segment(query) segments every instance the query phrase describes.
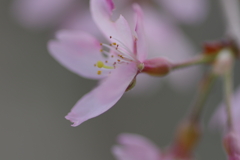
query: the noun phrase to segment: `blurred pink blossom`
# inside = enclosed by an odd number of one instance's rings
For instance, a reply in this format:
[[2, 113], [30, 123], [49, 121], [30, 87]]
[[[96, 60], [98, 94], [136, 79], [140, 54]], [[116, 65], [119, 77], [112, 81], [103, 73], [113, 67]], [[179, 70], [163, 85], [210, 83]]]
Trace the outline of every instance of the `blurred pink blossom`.
[[[120, 15], [120, 16], [115, 22], [111, 20], [112, 11], [114, 8], [114, 3], [110, 0], [91, 0], [90, 3], [92, 15], [95, 22], [106, 37], [111, 42], [110, 46], [108, 42], [108, 44], [101, 43], [96, 39], [87, 33], [78, 31], [61, 31], [57, 33], [56, 38], [58, 40], [53, 40], [49, 42], [49, 50], [53, 57], [70, 70], [84, 77], [95, 79], [101, 79], [101, 84], [92, 91], [81, 98], [66, 117], [69, 120], [74, 124], [71, 126], [76, 126], [89, 119], [98, 116], [109, 109], [120, 99], [124, 92], [134, 85], [137, 74], [143, 71], [147, 68], [148, 62], [152, 60], [146, 60], [148, 54], [147, 45], [144, 32], [143, 24], [143, 14], [141, 9], [137, 4], [133, 4], [136, 20], [134, 31], [133, 32], [124, 17]], [[111, 50], [108, 52], [102, 50], [102, 46]], [[108, 57], [104, 57], [103, 54], [108, 55]]]
[[[77, 22], [69, 21], [69, 18], [78, 17], [82, 17], [77, 14], [86, 14], [83, 12], [88, 12], [88, 4], [87, 6], [88, 1], [82, 0], [23, 0], [14, 0], [12, 7], [12, 12], [22, 26], [33, 29], [41, 29], [46, 28], [51, 26], [55, 26], [65, 24], [71, 22], [70, 24], [67, 24], [67, 26], [76, 24], [81, 20], [82, 24], [87, 23], [86, 19], [75, 19]], [[193, 0], [195, 1], [189, 0], [180, 1], [170, 0], [157, 0], [163, 7], [166, 11], [174, 16], [176, 20], [183, 21], [189, 23], [195, 22], [201, 20], [206, 15], [208, 6], [206, 0]], [[122, 0], [115, 2], [120, 6], [126, 6], [133, 2], [133, 0]], [[81, 13], [75, 12], [81, 10]]]
[[139, 135], [133, 134], [129, 134], [125, 133], [127, 134], [121, 134], [118, 138], [117, 140], [120, 145], [117, 145], [112, 148], [112, 152], [117, 159], [118, 160], [162, 160], [161, 157], [162, 156], [160, 150], [156, 145], [146, 138]]
[[203, 20], [206, 16], [208, 12], [208, 1], [206, 0], [156, 0], [159, 4], [163, 6], [164, 9], [174, 17], [175, 17], [176, 20], [179, 20], [187, 23], [191, 23]]
[[118, 136], [117, 140], [119, 144], [120, 145], [117, 145], [113, 146], [112, 151], [113, 155], [115, 156], [117, 160], [175, 160], [174, 156], [171, 153], [162, 151], [152, 142], [146, 138], [142, 136], [135, 134], [134, 134], [125, 133]]
[[44, 28], [49, 26], [54, 25], [63, 19], [65, 15], [65, 13], [69, 12], [69, 9], [71, 9], [76, 1], [77, 0], [15, 0], [12, 7], [12, 11], [14, 15], [23, 26], [29, 28]]

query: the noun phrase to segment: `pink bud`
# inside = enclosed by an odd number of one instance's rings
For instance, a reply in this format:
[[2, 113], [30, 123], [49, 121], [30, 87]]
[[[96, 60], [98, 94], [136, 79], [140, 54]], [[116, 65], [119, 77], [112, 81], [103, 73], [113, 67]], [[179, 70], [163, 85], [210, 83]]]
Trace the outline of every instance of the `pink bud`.
[[181, 123], [177, 131], [176, 135], [175, 140], [172, 147], [173, 150], [172, 151], [176, 159], [191, 159], [193, 151], [200, 138], [201, 134], [201, 129], [198, 123], [196, 123], [184, 121], [185, 122]]
[[239, 136], [234, 132], [233, 131], [229, 132], [224, 138], [223, 141], [224, 147], [226, 151], [228, 156], [228, 160], [240, 160], [240, 141]]
[[144, 69], [141, 71], [147, 73], [154, 76], [164, 76], [166, 75], [171, 71], [172, 65], [167, 59], [161, 58], [155, 58], [147, 60], [144, 63]]

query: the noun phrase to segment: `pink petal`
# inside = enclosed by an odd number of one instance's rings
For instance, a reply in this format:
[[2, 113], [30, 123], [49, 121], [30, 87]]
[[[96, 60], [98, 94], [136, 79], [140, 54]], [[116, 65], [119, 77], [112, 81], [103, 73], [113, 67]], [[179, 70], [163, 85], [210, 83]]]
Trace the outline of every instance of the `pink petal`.
[[146, 138], [139, 135], [133, 134], [121, 134], [118, 138], [118, 143], [119, 141], [120, 145], [114, 146], [112, 151], [115, 156], [118, 160], [160, 160], [160, 151], [157, 146], [147, 139]]
[[104, 58], [105, 59], [100, 51], [101, 47], [100, 42], [90, 35], [87, 34], [83, 32], [77, 31], [71, 31], [61, 30], [63, 31], [58, 32], [56, 38], [56, 40], [51, 40], [48, 45], [48, 47], [49, 51], [54, 58], [71, 71], [87, 78], [95, 79], [99, 79], [105, 77], [108, 73], [109, 71], [102, 70], [102, 74], [98, 76], [97, 71], [101, 70], [93, 65], [98, 61], [104, 61]]
[[179, 20], [183, 21], [184, 22], [190, 23], [194, 22], [199, 21], [205, 18], [208, 10], [208, 5], [207, 0], [158, 0], [159, 3], [168, 11], [175, 17]]
[[13, 4], [13, 6], [12, 10], [14, 15], [19, 21], [23, 26], [30, 28], [42, 28], [50, 26], [59, 21], [62, 17], [65, 11], [70, 8], [75, 0], [15, 0]]
[[72, 109], [71, 111], [65, 118], [71, 121], [74, 124], [71, 126], [77, 126], [81, 124], [83, 122], [87, 120], [97, 116], [103, 113], [112, 107], [121, 97], [130, 83], [136, 75], [137, 71], [137, 68], [135, 63], [130, 63], [132, 64], [124, 64], [120, 65], [114, 70], [112, 72], [101, 84], [89, 93], [83, 96], [76, 104]]
[[120, 16], [115, 22], [111, 20], [112, 12], [113, 8], [114, 10], [114, 5], [112, 1], [113, 0], [91, 0], [90, 3], [90, 7], [93, 19], [97, 25], [107, 38], [110, 40], [110, 36], [113, 37], [111, 40], [117, 42], [113, 39], [116, 39], [122, 43], [133, 53], [133, 36], [130, 28], [127, 21], [126, 21], [124, 17], [120, 15]]
[[147, 43], [145, 35], [145, 33], [143, 25], [144, 24], [143, 19], [143, 13], [141, 8], [138, 4], [134, 4], [133, 7], [133, 8], [135, 12], [136, 20], [136, 24], [135, 29], [137, 36], [136, 46], [136, 50], [137, 56], [139, 61], [142, 62], [145, 60], [146, 60], [148, 52]]

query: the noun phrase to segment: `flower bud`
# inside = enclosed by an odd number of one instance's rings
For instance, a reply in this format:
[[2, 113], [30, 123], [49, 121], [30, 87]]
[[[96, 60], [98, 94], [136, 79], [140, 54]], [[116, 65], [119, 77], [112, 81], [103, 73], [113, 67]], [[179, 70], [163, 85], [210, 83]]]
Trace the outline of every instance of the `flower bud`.
[[174, 154], [176, 158], [183, 159], [188, 159], [192, 156], [192, 152], [200, 137], [201, 133], [200, 127], [199, 127], [198, 123], [188, 122], [183, 122], [178, 129], [177, 132], [175, 141], [173, 145], [173, 154]]
[[228, 156], [228, 160], [240, 160], [240, 139], [239, 135], [232, 131], [230, 132], [224, 137], [223, 142], [224, 147]]
[[222, 40], [206, 42], [205, 43], [203, 46], [204, 52], [204, 54], [209, 55], [214, 55], [218, 54], [219, 51], [225, 48], [230, 48], [236, 57], [240, 56], [239, 55], [239, 50], [237, 46], [235, 41], [232, 39], [224, 39]]
[[167, 59], [161, 58], [155, 58], [147, 60], [144, 63], [144, 69], [141, 71], [144, 72], [153, 76], [164, 76], [166, 75], [171, 71], [172, 65]]
[[213, 72], [218, 75], [222, 75], [232, 69], [232, 66], [234, 62], [234, 58], [231, 50], [227, 48], [221, 50], [216, 58], [216, 59], [213, 65]]

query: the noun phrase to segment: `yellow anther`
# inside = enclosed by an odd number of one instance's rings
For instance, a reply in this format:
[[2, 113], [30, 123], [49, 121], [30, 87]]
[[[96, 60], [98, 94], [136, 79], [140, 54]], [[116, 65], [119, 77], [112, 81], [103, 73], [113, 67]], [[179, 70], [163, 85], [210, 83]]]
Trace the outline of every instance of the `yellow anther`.
[[108, 66], [105, 65], [102, 61], [98, 61], [96, 64], [98, 68], [112, 69], [114, 69], [114, 67]]
[[99, 75], [101, 75], [102, 71], [99, 70], [97, 73]]
[[113, 45], [117, 45], [117, 43], [112, 43]]
[[102, 68], [104, 65], [105, 64], [101, 61], [98, 61], [96, 64], [98, 68]]

